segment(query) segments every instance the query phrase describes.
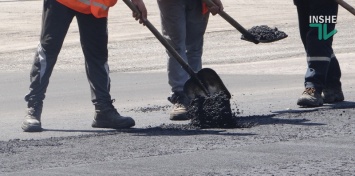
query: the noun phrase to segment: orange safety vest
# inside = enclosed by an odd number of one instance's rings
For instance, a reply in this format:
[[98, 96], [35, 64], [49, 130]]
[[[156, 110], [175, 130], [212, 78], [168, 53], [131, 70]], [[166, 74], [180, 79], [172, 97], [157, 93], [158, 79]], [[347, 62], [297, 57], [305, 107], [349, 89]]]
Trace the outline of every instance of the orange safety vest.
[[97, 18], [107, 17], [108, 15], [109, 7], [110, 7], [114, 6], [117, 2], [117, 0], [56, 0], [60, 3], [72, 9], [81, 13], [88, 14], [92, 14]]
[[205, 14], [209, 12], [208, 7], [206, 3], [203, 3], [202, 6], [202, 14]]

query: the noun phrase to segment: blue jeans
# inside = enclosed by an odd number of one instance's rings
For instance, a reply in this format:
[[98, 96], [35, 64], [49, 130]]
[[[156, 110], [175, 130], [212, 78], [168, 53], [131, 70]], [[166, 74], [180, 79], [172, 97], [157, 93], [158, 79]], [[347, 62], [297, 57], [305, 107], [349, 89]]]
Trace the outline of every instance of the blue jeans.
[[[195, 71], [199, 71], [202, 67], [203, 38], [207, 26], [209, 14], [202, 14], [202, 4], [201, 0], [157, 0], [160, 10], [161, 15], [162, 31], [163, 35], [181, 56], [191, 67]], [[171, 87], [171, 91], [174, 92], [183, 91], [183, 87], [189, 76], [188, 74], [175, 59], [174, 59], [167, 50], [168, 58], [168, 65], [167, 69], [168, 73], [168, 82]]]

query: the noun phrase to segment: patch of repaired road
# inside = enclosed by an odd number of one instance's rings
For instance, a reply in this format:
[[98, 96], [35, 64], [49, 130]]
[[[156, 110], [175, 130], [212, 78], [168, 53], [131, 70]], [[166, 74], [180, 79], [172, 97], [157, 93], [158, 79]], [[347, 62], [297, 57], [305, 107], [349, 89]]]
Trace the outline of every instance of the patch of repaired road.
[[[254, 147], [267, 144], [273, 144], [278, 145], [290, 141], [303, 141], [341, 136], [353, 136], [355, 128], [355, 119], [353, 115], [355, 112], [354, 105], [348, 104], [346, 109], [316, 109], [312, 111], [296, 112], [287, 112], [270, 115], [248, 116], [238, 116], [238, 123], [253, 124], [251, 128], [220, 129], [192, 129], [181, 128], [176, 125], [163, 124], [157, 127], [150, 127], [138, 129], [131, 129], [68, 137], [57, 137], [38, 140], [19, 140], [15, 139], [7, 141], [0, 141], [0, 155], [1, 161], [0, 172], [5, 173], [17, 172], [31, 170], [44, 170], [52, 168], [67, 167], [74, 165], [85, 165], [97, 163], [131, 160], [133, 159], [137, 160], [153, 156], [157, 157], [184, 154], [192, 154], [196, 152], [207, 151], [215, 151], [227, 149], [234, 151], [238, 151], [240, 147], [247, 146]], [[339, 169], [349, 169], [343, 175], [354, 173], [354, 167], [349, 167], [355, 164], [354, 156], [349, 156], [347, 160], [342, 160], [340, 166], [325, 168], [322, 173], [334, 174], [339, 173]], [[249, 169], [239, 171], [235, 170], [229, 170], [231, 175], [245, 172]], [[270, 173], [281, 173], [276, 168], [270, 170]], [[212, 175], [219, 174], [224, 175], [226, 172], [219, 171]], [[307, 162], [301, 165], [312, 165], [315, 163]], [[307, 155], [307, 153], [300, 153], [297, 155]], [[316, 161], [320, 163], [331, 161]], [[296, 169], [288, 168], [290, 170], [296, 171]], [[355, 150], [352, 146], [349, 150]], [[340, 154], [339, 157], [345, 157]]]

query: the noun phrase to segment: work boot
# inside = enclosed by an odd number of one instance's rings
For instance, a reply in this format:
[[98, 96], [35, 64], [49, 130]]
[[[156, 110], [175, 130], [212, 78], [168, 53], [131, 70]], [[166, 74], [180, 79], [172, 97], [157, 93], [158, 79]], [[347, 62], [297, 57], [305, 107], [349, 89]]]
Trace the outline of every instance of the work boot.
[[42, 131], [41, 122], [41, 115], [43, 106], [43, 102], [42, 101], [40, 102], [28, 102], [28, 107], [26, 111], [26, 115], [21, 127], [22, 128], [24, 132], [40, 132]]
[[339, 88], [327, 88], [323, 89], [323, 92], [322, 97], [324, 102], [327, 103], [331, 103], [344, 101], [344, 97], [341, 87], [337, 87]]
[[121, 116], [117, 111], [112, 104], [110, 104], [105, 107], [103, 107], [97, 106], [95, 112], [94, 121], [93, 119], [92, 127], [97, 128], [105, 128], [120, 129], [133, 127], [135, 125], [135, 121], [130, 117]]
[[323, 104], [323, 98], [321, 96], [320, 92], [316, 91], [315, 88], [306, 88], [305, 90], [299, 98], [297, 102], [297, 106], [298, 105], [302, 107], [315, 107], [322, 106]]
[[187, 108], [189, 104], [189, 100], [187, 96], [186, 96], [184, 92], [174, 92], [172, 96], [170, 97], [168, 97], [168, 99], [173, 105], [173, 107], [170, 113], [170, 120], [188, 120], [187, 115]]

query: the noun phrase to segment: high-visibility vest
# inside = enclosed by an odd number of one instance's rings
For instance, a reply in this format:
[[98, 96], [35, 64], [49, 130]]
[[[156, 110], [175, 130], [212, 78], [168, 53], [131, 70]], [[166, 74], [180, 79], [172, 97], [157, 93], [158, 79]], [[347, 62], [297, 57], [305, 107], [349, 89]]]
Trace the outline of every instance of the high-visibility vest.
[[208, 7], [206, 3], [202, 3], [202, 14], [205, 14], [209, 12]]
[[88, 14], [92, 14], [97, 18], [107, 17], [108, 15], [109, 7], [110, 7], [114, 6], [117, 2], [117, 0], [56, 0], [60, 3], [72, 9], [81, 13]]

